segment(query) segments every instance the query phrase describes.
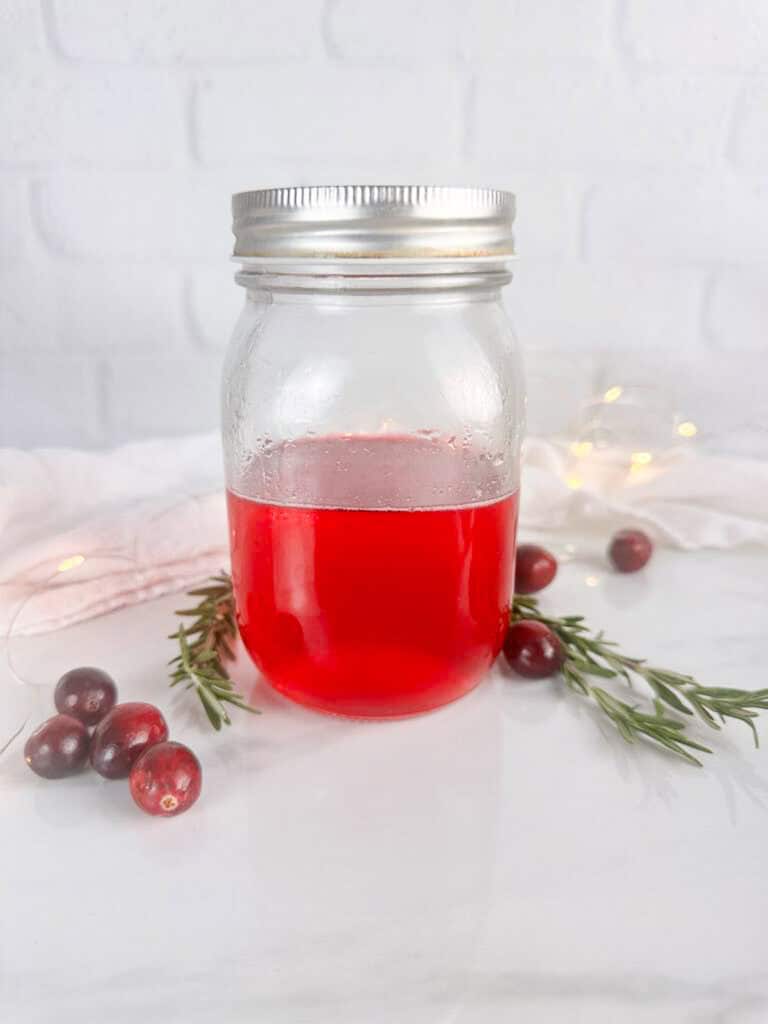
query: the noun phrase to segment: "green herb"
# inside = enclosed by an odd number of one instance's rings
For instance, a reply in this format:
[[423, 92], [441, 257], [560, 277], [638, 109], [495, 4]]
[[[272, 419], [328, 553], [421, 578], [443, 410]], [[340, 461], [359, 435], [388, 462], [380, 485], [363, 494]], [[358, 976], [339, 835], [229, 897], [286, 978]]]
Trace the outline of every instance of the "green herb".
[[[694, 765], [702, 765], [693, 752], [712, 753], [711, 749], [691, 737], [687, 730], [694, 716], [716, 731], [730, 719], [740, 720], [751, 729], [756, 747], [759, 741], [754, 722], [760, 711], [768, 709], [768, 688], [754, 691], [700, 685], [692, 676], [648, 665], [645, 660], [623, 655], [614, 643], [605, 639], [602, 632], [593, 633], [578, 614], [556, 618], [542, 614], [536, 598], [518, 595], [513, 602], [511, 621], [528, 619], [542, 622], [554, 631], [564, 647], [563, 679], [570, 689], [594, 702], [628, 743], [643, 738], [666, 748]], [[234, 657], [233, 644], [237, 637], [232, 580], [226, 572], [212, 578], [209, 584], [189, 592], [189, 596], [201, 599], [193, 608], [179, 610], [176, 614], [194, 619], [189, 626], [181, 626], [170, 636], [179, 642], [179, 653], [172, 661], [171, 686], [183, 683], [197, 694], [214, 729], [231, 722], [226, 705], [258, 713], [235, 688], [225, 666]], [[642, 678], [651, 689], [653, 698], [645, 705], [621, 699], [595, 683], [593, 679], [619, 679], [631, 687], [634, 676]]]
[[[686, 730], [691, 718], [697, 717], [709, 727], [718, 730], [729, 719], [739, 720], [751, 729], [756, 747], [759, 743], [754, 721], [760, 710], [768, 709], [768, 689], [751, 691], [739, 689], [701, 686], [692, 676], [650, 666], [643, 660], [619, 653], [616, 644], [605, 639], [602, 632], [594, 633], [587, 627], [582, 616], [574, 615], [558, 618], [542, 615], [536, 598], [519, 596], [514, 599], [511, 617], [513, 622], [527, 619], [542, 622], [554, 631], [563, 645], [565, 656], [562, 672], [564, 680], [570, 689], [594, 701], [626, 741], [633, 742], [640, 737], [662, 745], [690, 763], [701, 766], [701, 762], [691, 751], [711, 753], [711, 749], [692, 739]], [[637, 702], [629, 703], [616, 697], [592, 682], [592, 678], [620, 678], [631, 687], [633, 675], [644, 679], [652, 691], [653, 699], [644, 711]]]
[[179, 653], [169, 663], [173, 667], [170, 686], [185, 683], [185, 688], [196, 692], [213, 727], [219, 731], [223, 724], [232, 724], [227, 709], [228, 704], [252, 713], [258, 713], [235, 688], [224, 664], [234, 658], [232, 643], [238, 638], [231, 578], [226, 572], [212, 578], [208, 585], [189, 591], [188, 596], [201, 598], [193, 608], [177, 610], [176, 615], [193, 618], [192, 624], [182, 625], [169, 638], [179, 640]]

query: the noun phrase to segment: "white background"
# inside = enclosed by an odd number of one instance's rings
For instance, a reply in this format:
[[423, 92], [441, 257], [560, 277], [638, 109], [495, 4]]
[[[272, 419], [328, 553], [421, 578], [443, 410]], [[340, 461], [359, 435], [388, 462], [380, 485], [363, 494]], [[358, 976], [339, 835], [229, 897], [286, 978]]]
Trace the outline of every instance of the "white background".
[[273, 0], [0, 0], [0, 444], [27, 446], [61, 444], [95, 447], [141, 437], [206, 429], [216, 424], [220, 358], [241, 298], [228, 263], [231, 191], [276, 184], [350, 182], [487, 184], [512, 188], [518, 195], [519, 270], [509, 296], [529, 367], [532, 429], [546, 432], [566, 429], [582, 402], [609, 384], [653, 380], [673, 395], [676, 407], [697, 421], [704, 445], [768, 455], [768, 286], [768, 2], [759, 0]]

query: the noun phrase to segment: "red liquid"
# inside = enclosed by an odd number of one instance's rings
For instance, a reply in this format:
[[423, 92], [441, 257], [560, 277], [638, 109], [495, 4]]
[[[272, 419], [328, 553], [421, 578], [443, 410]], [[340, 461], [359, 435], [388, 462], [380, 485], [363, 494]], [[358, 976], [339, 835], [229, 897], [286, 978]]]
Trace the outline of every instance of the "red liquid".
[[329, 712], [360, 717], [400, 716], [431, 709], [460, 697], [476, 685], [498, 654], [505, 634], [512, 584], [517, 508], [516, 494], [494, 502], [457, 508], [401, 510], [285, 506], [255, 501], [228, 493], [233, 578], [239, 626], [246, 648], [270, 683], [291, 699]]

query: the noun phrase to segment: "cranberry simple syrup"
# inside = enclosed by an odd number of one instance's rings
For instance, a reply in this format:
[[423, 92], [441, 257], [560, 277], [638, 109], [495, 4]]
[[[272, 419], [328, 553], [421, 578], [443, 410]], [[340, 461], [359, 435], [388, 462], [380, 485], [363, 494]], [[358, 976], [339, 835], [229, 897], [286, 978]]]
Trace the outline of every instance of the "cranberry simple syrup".
[[[246, 648], [269, 682], [292, 700], [329, 712], [359, 717], [385, 717], [411, 714], [434, 708], [462, 696], [477, 684], [502, 648], [511, 597], [517, 514], [517, 493], [499, 495], [492, 458], [452, 442], [385, 436], [381, 437], [315, 439], [278, 447], [252, 464], [247, 490], [259, 494], [259, 499], [228, 492], [233, 578], [239, 626]], [[263, 500], [272, 490], [298, 498], [296, 502]], [[444, 494], [459, 495], [461, 503], [441, 503]], [[408, 505], [399, 508], [398, 495], [408, 495]]]

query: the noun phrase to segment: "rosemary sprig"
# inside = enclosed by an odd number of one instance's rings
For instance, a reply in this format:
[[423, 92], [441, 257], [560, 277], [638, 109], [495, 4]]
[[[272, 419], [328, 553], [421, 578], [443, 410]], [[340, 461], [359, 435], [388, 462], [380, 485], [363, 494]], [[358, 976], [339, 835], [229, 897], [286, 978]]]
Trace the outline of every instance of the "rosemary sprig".
[[[692, 738], [685, 729], [694, 715], [715, 731], [732, 718], [749, 726], [756, 746], [760, 745], [754, 723], [759, 711], [768, 709], [768, 688], [754, 691], [701, 685], [690, 675], [648, 665], [645, 660], [624, 655], [602, 632], [593, 633], [579, 614], [553, 618], [542, 613], [535, 597], [515, 596], [511, 616], [512, 622], [528, 619], [542, 622], [556, 632], [566, 654], [561, 673], [568, 688], [593, 701], [628, 743], [642, 738], [664, 747], [690, 763], [701, 767], [701, 762], [693, 752], [712, 753], [710, 748]], [[231, 577], [222, 572], [205, 586], [190, 591], [188, 596], [200, 598], [195, 607], [179, 610], [176, 614], [194, 619], [189, 626], [181, 626], [170, 637], [178, 640], [180, 653], [169, 662], [173, 667], [170, 686], [182, 683], [195, 690], [214, 729], [231, 724], [226, 704], [258, 714], [235, 688], [224, 664], [234, 657], [232, 643], [237, 636]], [[654, 695], [645, 707], [621, 699], [595, 683], [594, 679], [620, 679], [631, 687], [635, 676], [644, 679]]]
[[[648, 665], [645, 660], [627, 656], [619, 652], [616, 644], [605, 639], [602, 632], [592, 633], [582, 616], [573, 615], [557, 618], [541, 614], [536, 598], [516, 596], [513, 603], [512, 621], [531, 619], [544, 623], [556, 633], [564, 648], [565, 660], [562, 669], [563, 678], [570, 689], [594, 701], [626, 741], [633, 742], [638, 738], [645, 738], [670, 750], [690, 763], [701, 766], [701, 762], [691, 751], [711, 753], [711, 749], [692, 739], [686, 732], [686, 717], [696, 716], [709, 727], [718, 730], [729, 718], [741, 721], [751, 729], [755, 745], [760, 745], [754, 721], [760, 710], [768, 710], [768, 688], [753, 691], [731, 688], [701, 686], [692, 676]], [[646, 710], [618, 698], [592, 682], [592, 678], [620, 678], [631, 686], [633, 675], [644, 679], [653, 693], [653, 701]]]
[[235, 688], [223, 663], [234, 658], [232, 643], [237, 636], [231, 577], [226, 572], [212, 578], [208, 585], [189, 591], [188, 596], [201, 598], [194, 607], [177, 611], [176, 615], [193, 618], [193, 622], [187, 626], [181, 625], [169, 638], [179, 640], [179, 653], [168, 663], [173, 667], [170, 686], [184, 683], [186, 689], [194, 689], [214, 729], [220, 730], [223, 724], [232, 724], [225, 705], [229, 704], [252, 713], [258, 713]]

